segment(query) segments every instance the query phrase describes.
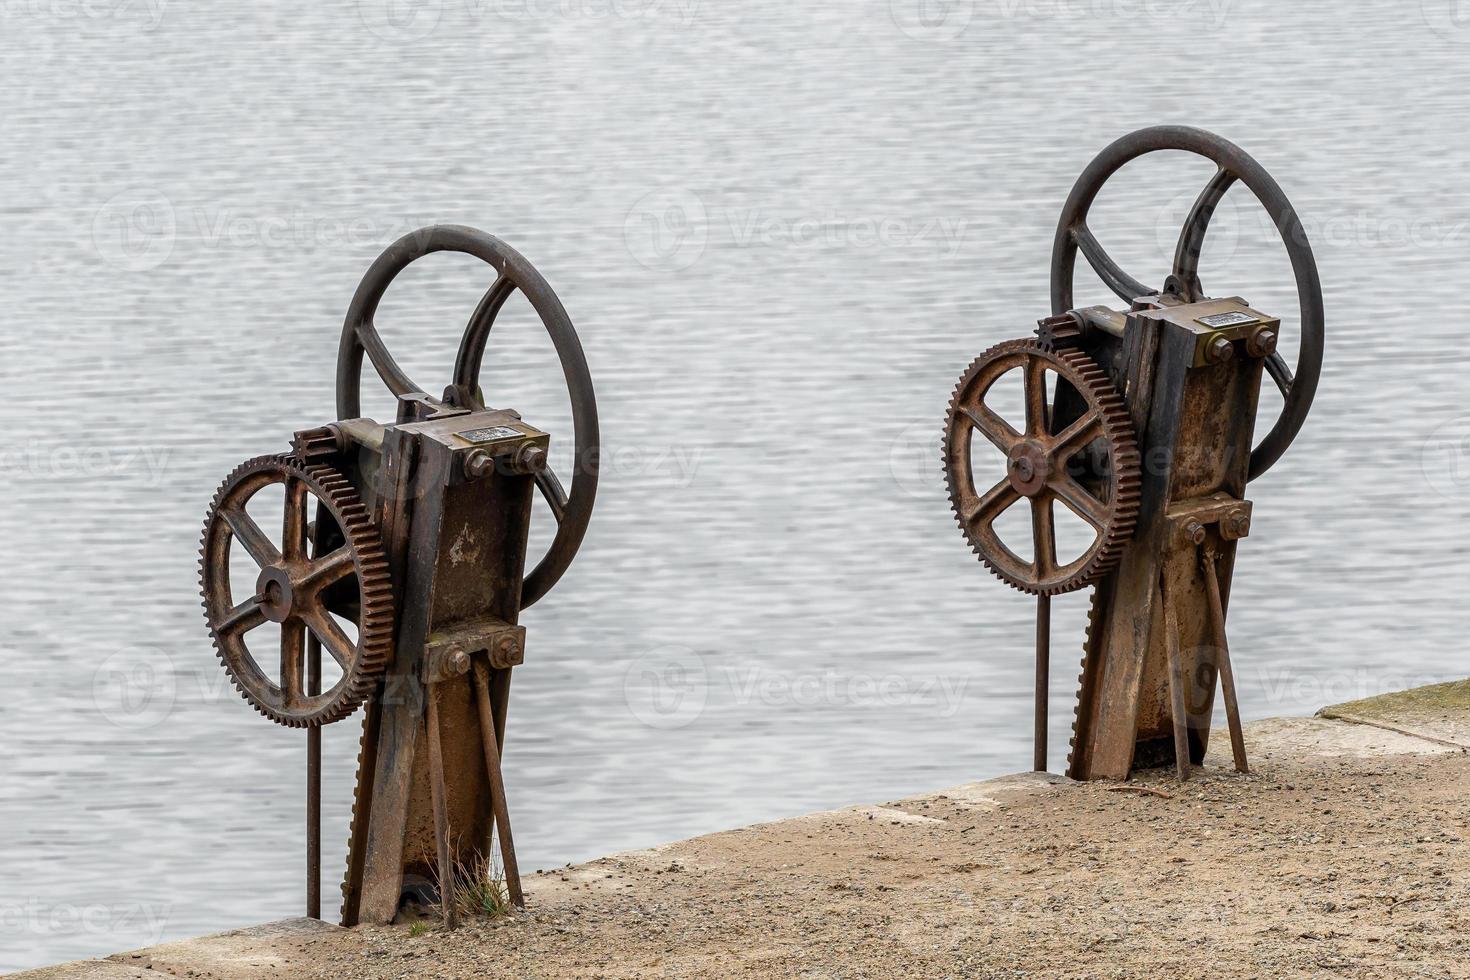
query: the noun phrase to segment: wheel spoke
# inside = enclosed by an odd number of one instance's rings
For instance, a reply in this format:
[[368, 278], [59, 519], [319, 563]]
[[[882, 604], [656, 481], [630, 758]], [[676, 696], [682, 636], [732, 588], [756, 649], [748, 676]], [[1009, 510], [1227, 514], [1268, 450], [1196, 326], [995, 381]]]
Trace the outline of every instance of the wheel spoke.
[[295, 561], [304, 558], [307, 553], [308, 504], [309, 492], [305, 482], [299, 479], [288, 477], [285, 488], [285, 510], [283, 526], [282, 545], [283, 558], [288, 561]]
[[228, 524], [232, 532], [255, 562], [262, 568], [277, 564], [281, 561], [281, 555], [274, 544], [249, 514], [239, 505], [223, 508], [220, 512]]
[[1279, 352], [1273, 352], [1265, 361], [1266, 370], [1275, 382], [1283, 397], [1289, 397], [1295, 382], [1292, 372], [1285, 360]]
[[373, 322], [365, 321], [357, 324], [356, 333], [359, 341], [383, 382], [396, 397], [421, 391], [396, 362], [382, 340]]
[[964, 519], [967, 526], [978, 524], [990, 525], [1003, 514], [1006, 510], [1020, 499], [1020, 495], [1011, 484], [1010, 480], [1006, 479], [999, 482], [979, 500], [977, 504]]
[[333, 585], [355, 572], [354, 556], [350, 546], [344, 545], [329, 554], [314, 561], [301, 581], [300, 589], [307, 594], [313, 594]]
[[1105, 527], [1109, 516], [1107, 506], [1083, 488], [1076, 480], [1066, 473], [1056, 474], [1051, 486], [1052, 491], [1079, 517], [1099, 531]]
[[1050, 498], [1043, 494], [1032, 499], [1033, 548], [1034, 547], [1033, 561], [1038, 579], [1043, 579], [1053, 574], [1057, 567], [1056, 545], [1054, 515]]
[[1142, 296], [1157, 294], [1158, 290], [1149, 288], [1125, 273], [1103, 248], [1085, 223], [1080, 223], [1071, 230], [1073, 239], [1088, 262], [1107, 286], [1120, 298], [1129, 303]]
[[960, 411], [982, 435], [1003, 453], [1009, 453], [1015, 444], [1022, 440], [1023, 436], [1013, 428], [1000, 416], [982, 403], [975, 407], [961, 406]]
[[299, 620], [289, 620], [281, 625], [281, 649], [280, 682], [284, 704], [288, 707], [292, 706], [301, 696], [304, 690], [305, 628]]
[[317, 638], [344, 671], [348, 670], [355, 658], [356, 645], [331, 615], [323, 609], [315, 608], [303, 615], [303, 619], [313, 635]]
[[1188, 303], [1203, 300], [1198, 278], [1199, 263], [1205, 237], [1212, 219], [1218, 206], [1238, 178], [1222, 167], [1207, 185], [1193, 206], [1184, 224], [1176, 249], [1173, 274], [1182, 287], [1191, 294], [1183, 297]]
[[535, 478], [536, 485], [543, 497], [549, 505], [558, 524], [563, 521], [568, 503], [568, 496], [562, 484], [548, 465], [538, 473]]
[[1054, 468], [1062, 468], [1067, 461], [1098, 438], [1104, 435], [1101, 414], [1093, 411], [1079, 419], [1060, 435], [1056, 439], [1049, 454]]
[[1048, 394], [1046, 380], [1046, 361], [1038, 357], [1027, 361], [1024, 380], [1027, 435], [1033, 438], [1046, 435], [1049, 431]]
[[263, 624], [266, 618], [258, 601], [252, 598], [230, 610], [216, 627], [218, 633], [225, 635], [243, 634]]

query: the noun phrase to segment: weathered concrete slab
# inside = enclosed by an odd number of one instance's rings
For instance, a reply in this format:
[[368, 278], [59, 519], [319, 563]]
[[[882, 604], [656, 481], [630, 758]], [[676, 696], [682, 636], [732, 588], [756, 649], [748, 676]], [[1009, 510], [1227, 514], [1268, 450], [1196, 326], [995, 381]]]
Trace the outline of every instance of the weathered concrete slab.
[[7, 975], [7, 980], [149, 980], [158, 976], [140, 968], [105, 960], [83, 960], [26, 972]]
[[1466, 680], [1389, 694], [1325, 708], [1319, 712], [1319, 717], [1374, 727], [1434, 741], [1463, 749], [1470, 749], [1470, 680]]
[[294, 976], [314, 960], [312, 948], [315, 943], [342, 931], [341, 927], [316, 920], [297, 918], [205, 937], [160, 945], [109, 957], [113, 963], [140, 970], [145, 977], [173, 976], [217, 980], [254, 980], [267, 977], [278, 978]]

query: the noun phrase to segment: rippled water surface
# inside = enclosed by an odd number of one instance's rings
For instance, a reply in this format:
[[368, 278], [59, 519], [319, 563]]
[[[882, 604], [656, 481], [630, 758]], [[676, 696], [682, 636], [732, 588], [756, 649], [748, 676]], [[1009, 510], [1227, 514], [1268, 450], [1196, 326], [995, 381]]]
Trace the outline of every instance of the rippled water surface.
[[[19, 968], [297, 914], [302, 908], [303, 737], [263, 722], [222, 680], [199, 617], [194, 553], [203, 510], [219, 480], [243, 458], [282, 449], [291, 430], [331, 419], [336, 334], [356, 281], [384, 244], [434, 220], [479, 225], [511, 241], [544, 271], [578, 324], [596, 380], [608, 455], [600, 503], [582, 556], [558, 590], [529, 614], [530, 654], [513, 692], [507, 771], [523, 865], [542, 868], [740, 824], [990, 777], [1028, 764], [1031, 605], [976, 564], [954, 530], [937, 467], [937, 433], [953, 381], [972, 356], [1045, 315], [1049, 239], [1062, 198], [1091, 155], [1130, 128], [1168, 120], [1215, 128], [1247, 146], [1281, 179], [1316, 242], [1330, 312], [1328, 360], [1314, 417], [1289, 456], [1251, 489], [1259, 516], [1240, 565], [1231, 628], [1247, 714], [1308, 713], [1327, 701], [1464, 675], [1466, 533], [1464, 284], [1470, 279], [1469, 31], [1444, 3], [942, 3], [483, 2], [432, 0], [388, 14], [375, 4], [74, 3], [0, 3], [0, 266], [5, 322], [0, 334], [0, 548], [0, 968]], [[403, 278], [379, 320], [406, 369], [431, 390], [447, 381], [458, 333], [487, 280], [472, 263], [437, 257]], [[1140, 279], [1160, 280], [1182, 212], [1211, 171], [1198, 160], [1165, 158], [1127, 170], [1100, 206], [1097, 231]], [[1292, 314], [1285, 258], [1248, 200], [1231, 195], [1205, 257], [1206, 286]], [[490, 398], [563, 435], [569, 412], [547, 341], [523, 311], [510, 311], [491, 348]], [[333, 894], [353, 772], [355, 723], [327, 730], [327, 893]], [[1071, 654], [1056, 656], [1052, 744], [1065, 747], [1074, 681]], [[1058, 646], [1080, 650], [1083, 596], [1058, 604]]]

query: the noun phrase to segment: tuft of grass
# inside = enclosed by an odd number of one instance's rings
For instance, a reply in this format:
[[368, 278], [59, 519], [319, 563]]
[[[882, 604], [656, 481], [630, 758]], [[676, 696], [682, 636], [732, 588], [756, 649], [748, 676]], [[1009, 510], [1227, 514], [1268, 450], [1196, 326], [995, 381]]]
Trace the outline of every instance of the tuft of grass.
[[409, 926], [408, 935], [414, 938], [424, 935], [430, 932], [432, 927], [426, 921], [416, 921]]
[[[513, 911], [504, 877], [496, 862], [489, 856], [477, 856], [469, 865], [458, 865], [453, 869], [455, 910], [462, 919], [471, 917], [493, 919], [505, 917]], [[440, 890], [441, 896], [444, 890], [441, 882]]]

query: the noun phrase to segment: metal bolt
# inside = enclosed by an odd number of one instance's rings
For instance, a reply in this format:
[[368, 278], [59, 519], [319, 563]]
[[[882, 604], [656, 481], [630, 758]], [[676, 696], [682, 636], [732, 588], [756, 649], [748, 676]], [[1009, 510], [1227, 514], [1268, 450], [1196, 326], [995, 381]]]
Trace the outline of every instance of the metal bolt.
[[1223, 337], [1217, 337], [1209, 342], [1206, 348], [1206, 359], [1213, 364], [1225, 364], [1232, 360], [1235, 355], [1234, 343]]
[[533, 475], [544, 471], [547, 465], [547, 454], [545, 449], [537, 445], [528, 443], [518, 449], [512, 461], [512, 470], [521, 475]]
[[1184, 533], [1186, 538], [1196, 546], [1202, 545], [1206, 539], [1206, 530], [1203, 524], [1197, 520], [1191, 520], [1184, 526]]
[[467, 476], [472, 479], [481, 479], [493, 473], [495, 468], [494, 458], [484, 450], [474, 450], [466, 459], [464, 468]]
[[1276, 352], [1278, 345], [1279, 337], [1277, 331], [1268, 327], [1262, 327], [1254, 332], [1247, 341], [1247, 350], [1252, 358], [1263, 358], [1268, 357]]
[[446, 665], [451, 672], [457, 675], [463, 675], [469, 672], [472, 666], [470, 658], [467, 652], [459, 648], [454, 648], [449, 653], [446, 660]]

